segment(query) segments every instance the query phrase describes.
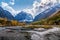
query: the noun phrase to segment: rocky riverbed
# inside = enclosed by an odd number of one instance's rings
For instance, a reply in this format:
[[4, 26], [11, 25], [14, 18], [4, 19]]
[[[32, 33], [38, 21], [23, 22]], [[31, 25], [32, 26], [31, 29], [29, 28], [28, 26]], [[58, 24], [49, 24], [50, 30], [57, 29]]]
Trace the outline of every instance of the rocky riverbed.
[[40, 31], [42, 32], [38, 31], [28, 31], [31, 32], [31, 39], [34, 40], [60, 40], [60, 28], [55, 27], [51, 29], [40, 29], [45, 31]]
[[5, 28], [0, 28], [0, 40], [60, 40], [60, 28], [56, 27], [54, 27], [50, 29], [38, 28], [33, 29], [29, 29], [29, 30], [25, 28], [21, 28], [17, 27], [18, 28], [15, 27], [11, 28], [13, 27], [9, 28], [10, 27], [7, 28], [3, 27]]

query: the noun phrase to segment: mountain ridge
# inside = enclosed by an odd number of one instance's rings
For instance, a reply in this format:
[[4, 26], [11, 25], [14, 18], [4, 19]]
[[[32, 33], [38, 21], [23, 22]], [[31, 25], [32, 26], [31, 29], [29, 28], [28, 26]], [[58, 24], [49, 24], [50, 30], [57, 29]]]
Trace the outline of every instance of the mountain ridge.
[[[2, 7], [0, 7], [0, 14], [1, 16], [0, 17], [2, 17], [3, 16], [3, 18], [7, 18], [8, 20], [13, 20], [14, 19], [12, 15], [9, 11], [3, 9]], [[1, 14], [2, 14], [2, 15]]]
[[8, 19], [9, 20], [16, 20], [20, 22], [31, 22], [33, 20], [33, 16], [30, 14], [23, 11], [22, 11], [19, 13], [14, 17], [9, 11], [5, 10], [1, 7], [0, 8], [0, 17], [3, 17]]
[[60, 10], [60, 8], [57, 4], [57, 6], [49, 8], [50, 9], [47, 9], [41, 13], [40, 13], [35, 17], [34, 21], [35, 21], [46, 18], [50, 16], [56, 12], [58, 10]]
[[33, 25], [60, 25], [60, 10], [58, 11], [56, 12], [58, 13], [56, 13], [52, 16], [41, 20], [31, 23]]
[[[19, 13], [14, 17], [9, 11], [5, 10], [4, 9], [0, 7], [0, 9], [2, 12], [2, 14], [5, 14], [3, 16], [10, 20], [16, 20], [20, 22], [31, 22], [39, 20], [44, 19], [52, 15], [59, 9], [60, 9], [60, 7], [56, 6], [54, 7], [53, 7], [49, 9], [47, 9], [41, 13], [39, 13], [33, 20], [33, 16], [30, 14], [26, 12], [22, 11]], [[1, 15], [1, 11], [0, 13]]]

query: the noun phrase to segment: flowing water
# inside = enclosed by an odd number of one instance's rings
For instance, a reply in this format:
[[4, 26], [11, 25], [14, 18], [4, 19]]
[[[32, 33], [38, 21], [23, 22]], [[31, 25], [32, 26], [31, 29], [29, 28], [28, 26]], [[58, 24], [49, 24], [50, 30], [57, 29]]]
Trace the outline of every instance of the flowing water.
[[[34, 40], [60, 40], [60, 28], [58, 28], [54, 27], [54, 28], [46, 30], [41, 32], [35, 31], [28, 31], [31, 32], [31, 39]], [[42, 30], [43, 30], [43, 29], [42, 28]]]
[[[44, 29], [44, 28], [39, 28], [37, 29], [36, 27], [35, 29], [32, 30], [28, 30], [28, 29], [26, 30], [26, 29], [25, 30], [20, 30], [19, 27], [18, 28], [12, 28], [12, 29], [11, 28], [8, 28], [8, 31], [7, 28], [0, 28], [0, 40], [60, 40], [60, 28], [55, 27], [51, 29]], [[9, 29], [11, 29], [10, 31]], [[17, 29], [19, 29], [18, 31]], [[25, 29], [23, 28], [23, 29]], [[12, 30], [12, 31], [11, 31]]]

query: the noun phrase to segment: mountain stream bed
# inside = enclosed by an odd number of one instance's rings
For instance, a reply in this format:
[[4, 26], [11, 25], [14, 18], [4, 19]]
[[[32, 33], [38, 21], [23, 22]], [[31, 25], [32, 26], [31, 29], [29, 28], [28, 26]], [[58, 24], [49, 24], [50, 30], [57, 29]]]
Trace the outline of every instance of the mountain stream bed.
[[[26, 30], [20, 30], [18, 27], [19, 30], [13, 28], [9, 28], [5, 29], [7, 28], [2, 28], [2, 30], [0, 30], [0, 40], [60, 40], [60, 28], [56, 27], [49, 29], [40, 28], [36, 28], [32, 30], [28, 30], [24, 29]], [[1, 29], [1, 28], [0, 27], [0, 29]]]

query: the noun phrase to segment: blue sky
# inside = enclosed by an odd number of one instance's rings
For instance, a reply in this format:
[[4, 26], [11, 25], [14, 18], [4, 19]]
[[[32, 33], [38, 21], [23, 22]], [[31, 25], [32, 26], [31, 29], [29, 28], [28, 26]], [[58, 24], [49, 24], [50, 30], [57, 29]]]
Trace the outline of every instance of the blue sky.
[[15, 10], [21, 10], [27, 8], [32, 7], [33, 2], [35, 1], [33, 0], [14, 0], [14, 1], [14, 5], [11, 5], [10, 2], [13, 2], [12, 0], [0, 0], [0, 4], [1, 2], [5, 2], [9, 4], [9, 6], [13, 7]]

